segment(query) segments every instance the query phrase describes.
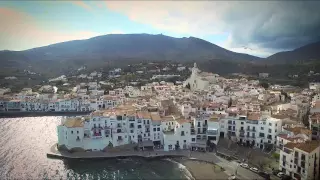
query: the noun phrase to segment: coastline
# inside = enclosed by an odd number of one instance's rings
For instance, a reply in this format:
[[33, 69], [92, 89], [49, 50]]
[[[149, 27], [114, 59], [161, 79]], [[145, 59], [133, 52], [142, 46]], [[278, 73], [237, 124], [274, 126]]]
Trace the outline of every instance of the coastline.
[[48, 116], [73, 116], [82, 115], [86, 115], [91, 113], [91, 111], [38, 111], [40, 112], [32, 111], [1, 111], [0, 114], [0, 118], [19, 117], [31, 117]]
[[82, 160], [86, 159], [87, 160], [97, 159], [128, 158], [140, 158], [155, 159], [161, 159], [169, 161], [178, 165], [181, 170], [185, 171], [186, 178], [190, 180], [211, 179], [215, 179], [219, 180], [228, 178], [228, 176], [223, 168], [216, 164], [207, 160], [208, 159], [189, 157], [189, 151], [168, 152], [164, 151], [144, 152], [139, 151], [111, 153], [99, 152], [101, 151], [93, 152], [79, 152], [71, 153], [59, 151], [56, 148], [56, 144], [50, 147], [50, 152], [46, 153], [48, 158], [61, 159], [71, 159], [69, 160], [75, 159]]
[[177, 162], [178, 163], [183, 165], [190, 174], [192, 178], [196, 180], [205, 179], [211, 179], [220, 180], [228, 179], [228, 175], [221, 169], [221, 167], [213, 163], [206, 162], [198, 159], [178, 158], [172, 158], [172, 160]]

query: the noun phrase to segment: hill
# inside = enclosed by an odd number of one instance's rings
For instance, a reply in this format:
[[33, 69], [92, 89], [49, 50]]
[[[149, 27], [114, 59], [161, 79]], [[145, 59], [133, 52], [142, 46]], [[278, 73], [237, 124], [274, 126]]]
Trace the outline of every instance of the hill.
[[22, 69], [28, 67], [33, 71], [45, 74], [56, 75], [67, 72], [73, 69], [76, 69], [83, 65], [87, 65], [94, 68], [107, 66], [111, 61], [116, 62], [128, 62], [136, 60], [139, 61], [176, 61], [183, 62], [209, 60], [216, 59], [220, 60], [245, 62], [260, 59], [260, 58], [250, 55], [232, 52], [209, 42], [195, 37], [183, 38], [178, 38], [162, 35], [138, 34], [113, 34], [95, 37], [85, 40], [80, 40], [64, 42], [42, 47], [21, 51], [0, 51], [0, 59], [2, 64], [2, 68], [7, 68], [8, 72], [12, 69]]
[[312, 43], [293, 50], [292, 51], [280, 52], [270, 56], [264, 60], [264, 62], [269, 63], [274, 63], [278, 64], [291, 63], [305, 62], [308, 63], [313, 61], [320, 60], [320, 41], [318, 42]]

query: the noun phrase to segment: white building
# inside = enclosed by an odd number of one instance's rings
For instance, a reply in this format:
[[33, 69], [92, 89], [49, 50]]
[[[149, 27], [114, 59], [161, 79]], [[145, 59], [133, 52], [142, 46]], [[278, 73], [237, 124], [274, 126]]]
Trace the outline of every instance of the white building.
[[301, 143], [287, 143], [280, 151], [279, 170], [288, 175], [294, 179], [309, 180], [317, 180], [320, 178], [319, 175], [320, 145], [319, 141], [309, 141]]
[[245, 115], [229, 114], [227, 117], [220, 119], [220, 127], [224, 127], [220, 131], [220, 136], [225, 137], [229, 137], [235, 141], [242, 143], [248, 146], [254, 146], [261, 149], [266, 149], [270, 144], [271, 148], [276, 144], [276, 140], [277, 136], [281, 131], [281, 125], [282, 121], [279, 119], [273, 118], [269, 116], [263, 116], [259, 113], [250, 113], [252, 114]]

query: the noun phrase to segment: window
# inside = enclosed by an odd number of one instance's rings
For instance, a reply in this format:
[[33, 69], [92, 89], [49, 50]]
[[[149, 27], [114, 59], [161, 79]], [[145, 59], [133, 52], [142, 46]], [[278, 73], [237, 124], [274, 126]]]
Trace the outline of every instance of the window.
[[138, 129], [142, 128], [141, 127], [141, 125], [138, 125]]
[[172, 150], [172, 145], [168, 145], [168, 149], [171, 150]]
[[261, 127], [261, 130], [264, 130], [264, 127]]
[[158, 126], [157, 131], [160, 131], [160, 127], [159, 128]]
[[181, 131], [181, 136], [185, 136], [185, 135], [184, 131]]
[[153, 131], [156, 131], [156, 128], [153, 128]]
[[184, 143], [186, 143], [186, 140], [184, 140]]
[[195, 138], [192, 138], [192, 142], [195, 142]]
[[71, 131], [71, 134], [73, 134], [73, 131]]
[[269, 123], [269, 126], [272, 126], [272, 123]]
[[241, 122], [242, 126], [244, 123], [245, 122]]

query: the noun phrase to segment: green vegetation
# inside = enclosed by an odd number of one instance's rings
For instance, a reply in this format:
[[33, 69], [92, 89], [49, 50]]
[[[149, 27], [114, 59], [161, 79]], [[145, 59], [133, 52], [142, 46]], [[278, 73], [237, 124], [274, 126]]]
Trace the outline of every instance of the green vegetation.
[[275, 152], [272, 154], [272, 157], [277, 160], [280, 158], [280, 154]]
[[269, 83], [262, 81], [261, 82], [260, 80], [259, 85], [266, 89], [270, 88], [269, 87]]

